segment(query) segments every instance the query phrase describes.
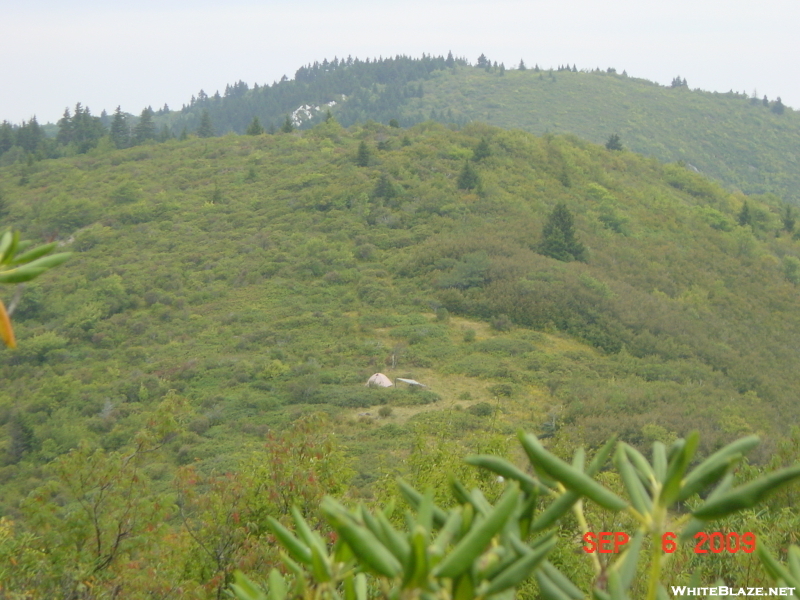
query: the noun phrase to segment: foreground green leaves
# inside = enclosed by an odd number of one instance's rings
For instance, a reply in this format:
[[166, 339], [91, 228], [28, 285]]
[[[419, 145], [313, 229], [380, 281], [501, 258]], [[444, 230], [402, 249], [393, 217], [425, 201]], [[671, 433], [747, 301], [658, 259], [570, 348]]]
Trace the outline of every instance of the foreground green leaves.
[[[61, 264], [67, 260], [71, 253], [64, 253], [50, 254], [57, 246], [56, 241], [30, 250], [32, 242], [20, 240], [19, 232], [8, 230], [0, 236], [0, 284], [17, 284], [31, 281], [48, 270]], [[0, 299], [0, 338], [7, 347], [16, 348], [16, 340], [10, 320], [10, 314]]]
[[[625, 514], [637, 526], [614, 559], [602, 564], [595, 554], [589, 556], [597, 571], [591, 595], [598, 600], [625, 600], [646, 595], [647, 600], [661, 600], [669, 597], [660, 576], [678, 543], [673, 540], [690, 538], [705, 523], [758, 505], [771, 491], [800, 477], [800, 465], [783, 469], [731, 489], [731, 471], [759, 441], [754, 435], [727, 445], [692, 468], [699, 437], [694, 434], [667, 447], [654, 443], [652, 464], [637, 449], [619, 441], [612, 458], [625, 499], [594, 479], [611, 457], [613, 440], [601, 448], [584, 471], [585, 452], [578, 448], [570, 465], [547, 450], [535, 436], [520, 432], [519, 440], [530, 461], [530, 469], [522, 469], [501, 458], [484, 455], [469, 457], [466, 462], [507, 478], [505, 491], [493, 505], [478, 488], [468, 492], [459, 482], [453, 482], [453, 494], [457, 504], [448, 509], [434, 505], [432, 494], [422, 494], [401, 480], [400, 491], [416, 512], [407, 514], [403, 530], [391, 521], [393, 509], [372, 513], [362, 505], [351, 511], [329, 496], [321, 504], [322, 515], [338, 537], [332, 548], [327, 548], [298, 511], [293, 511], [296, 535], [272, 518], [268, 526], [288, 553], [283, 560], [295, 579], [293, 588], [274, 570], [270, 576], [269, 599], [284, 600], [289, 597], [340, 598], [363, 600], [367, 593], [356, 593], [355, 576], [373, 597], [471, 600], [475, 598], [513, 598], [517, 588], [534, 575], [541, 598], [549, 600], [579, 600], [586, 596], [570, 578], [546, 559], [558, 545], [557, 532], [571, 509], [586, 540], [591, 533], [582, 501], [587, 500], [605, 510]], [[760, 545], [757, 553], [771, 577], [789, 586], [800, 580], [800, 550], [792, 548], [787, 569]], [[239, 600], [261, 600], [268, 596], [239, 572], [232, 591]], [[708, 496], [688, 515], [680, 504], [700, 493]], [[640, 561], [645, 547], [651, 553], [644, 568]]]

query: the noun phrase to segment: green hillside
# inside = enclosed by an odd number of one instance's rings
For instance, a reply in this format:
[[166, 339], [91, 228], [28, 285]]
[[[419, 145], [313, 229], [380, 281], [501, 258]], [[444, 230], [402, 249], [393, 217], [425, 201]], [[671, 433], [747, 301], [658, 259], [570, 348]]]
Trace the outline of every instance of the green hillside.
[[[460, 436], [475, 429], [511, 432], [518, 426], [594, 445], [614, 432], [636, 445], [701, 429], [705, 451], [744, 432], [783, 434], [797, 418], [796, 340], [800, 334], [800, 244], [784, 228], [782, 208], [753, 197], [747, 199], [749, 225], [739, 226], [744, 200], [684, 168], [562, 136], [542, 136], [475, 125], [460, 131], [429, 123], [406, 130], [374, 124], [344, 130], [333, 120], [301, 133], [192, 139], [4, 167], [0, 172], [6, 222], [33, 239], [55, 237], [76, 254], [67, 264], [26, 288], [14, 317], [20, 349], [0, 353], [0, 429], [2, 502], [6, 510], [42, 480], [39, 466], [86, 440], [110, 450], [124, 447], [165, 397], [186, 398], [185, 430], [170, 442], [161, 478], [179, 463], [224, 468], [249, 444], [307, 412], [328, 411], [358, 463], [357, 487], [394, 468], [413, 438], [428, 430]], [[574, 214], [578, 239], [587, 247], [586, 262], [563, 262], [539, 254], [544, 222], [558, 202]], [[425, 382], [429, 390], [370, 390], [363, 383], [375, 371]], [[472, 189], [458, 189], [467, 168], [478, 174]], [[474, 151], [483, 139], [489, 149], [479, 161]]]
[[665, 162], [682, 161], [730, 187], [748, 193], [774, 193], [795, 203], [800, 202], [800, 117], [796, 111], [785, 109], [778, 115], [774, 102], [765, 107], [762, 99], [751, 99], [739, 93], [719, 94], [690, 89], [684, 86], [669, 88], [644, 80], [608, 72], [534, 71], [507, 71], [503, 74], [470, 67], [457, 67], [451, 70], [436, 71], [424, 87], [424, 97], [409, 100], [401, 113], [407, 118], [427, 118], [431, 115], [457, 121], [481, 121], [507, 128], [520, 128], [540, 135], [546, 133], [571, 133], [596, 143], [605, 143], [611, 134], [619, 133], [626, 148]]
[[156, 122], [168, 124], [176, 136], [184, 128], [196, 130], [205, 111], [219, 134], [227, 131], [244, 132], [255, 116], [267, 127], [278, 128], [290, 113], [297, 125], [307, 127], [319, 122], [330, 109], [345, 126], [371, 119], [385, 124], [394, 117], [403, 127], [428, 120], [461, 124], [477, 121], [508, 128], [519, 128], [536, 134], [569, 133], [596, 143], [605, 143], [611, 134], [618, 133], [627, 149], [668, 162], [682, 161], [731, 189], [749, 193], [773, 193], [792, 203], [800, 203], [800, 118], [797, 112], [774, 99], [754, 98], [738, 93], [710, 93], [680, 85], [665, 87], [649, 81], [607, 71], [539, 70], [510, 70], [469, 66], [465, 58], [449, 61], [442, 57], [395, 57], [372, 62], [352, 61], [309, 65], [298, 70], [294, 79], [251, 89], [242, 81], [213, 96], [201, 94], [183, 109], [156, 117]]
[[[788, 435], [797, 418], [796, 340], [800, 334], [800, 241], [795, 233], [795, 212], [772, 197], [734, 194], [688, 169], [562, 135], [542, 136], [475, 123], [459, 128], [428, 122], [405, 129], [370, 123], [345, 129], [332, 119], [300, 132], [171, 140], [114, 150], [107, 140], [79, 155], [6, 164], [0, 168], [2, 222], [33, 240], [56, 239], [71, 260], [25, 286], [13, 317], [19, 348], [0, 353], [0, 591], [24, 598], [223, 597], [236, 567], [263, 579], [279, 559], [267, 517], [286, 519], [293, 504], [327, 537], [316, 508], [325, 493], [348, 501], [398, 499], [391, 478], [402, 473], [420, 490], [432, 485], [437, 501], [449, 496], [448, 475], [484, 488], [492, 502], [499, 491], [496, 478], [468, 467], [458, 459], [467, 451], [514, 456], [513, 434], [520, 427], [549, 439], [552, 452], [567, 457], [579, 443], [593, 449], [613, 434], [642, 449], [699, 430], [703, 457], [733, 438], [756, 432], [766, 441], [749, 457], [769, 470], [796, 461], [798, 434]], [[787, 548], [797, 530], [791, 488], [760, 510], [720, 524], [725, 530], [751, 531], [772, 548]], [[694, 558], [687, 551], [664, 576], [686, 584], [691, 570], [751, 583], [768, 581], [746, 554]], [[564, 521], [563, 543], [550, 557], [576, 581], [590, 587], [594, 571], [569, 542], [580, 532]], [[369, 389], [363, 383], [377, 372], [422, 382], [427, 388]], [[586, 518], [607, 529], [607, 514], [589, 506]], [[743, 466], [736, 478], [753, 479], [756, 467]], [[4, 285], [2, 301], [8, 306], [16, 291]], [[605, 472], [599, 476], [612, 488], [620, 482]], [[520, 597], [537, 597], [529, 586]]]
[[344, 127], [373, 120], [385, 124], [395, 119], [404, 127], [429, 120], [462, 125], [476, 121], [504, 127], [522, 129], [539, 135], [569, 133], [601, 145], [618, 133], [625, 148], [665, 162], [681, 162], [721, 182], [727, 189], [752, 194], [771, 193], [797, 205], [800, 201], [800, 115], [778, 99], [752, 98], [733, 92], [723, 94], [692, 90], [678, 77], [670, 88], [609, 70], [579, 71], [567, 68], [515, 70], [493, 66], [470, 66], [466, 58], [423, 56], [419, 59], [402, 56], [363, 61], [351, 57], [302, 66], [293, 76], [269, 85], [250, 85], [240, 81], [214, 93], [198, 92], [179, 110], [146, 108], [139, 114], [117, 113], [94, 116], [78, 103], [56, 126], [41, 127], [35, 120], [16, 126], [4, 121], [0, 126], [0, 164], [86, 153], [108, 135], [117, 148], [197, 134], [202, 137], [246, 132], [255, 122], [269, 132], [277, 131], [289, 120], [295, 127], [308, 128], [320, 123], [330, 111]]

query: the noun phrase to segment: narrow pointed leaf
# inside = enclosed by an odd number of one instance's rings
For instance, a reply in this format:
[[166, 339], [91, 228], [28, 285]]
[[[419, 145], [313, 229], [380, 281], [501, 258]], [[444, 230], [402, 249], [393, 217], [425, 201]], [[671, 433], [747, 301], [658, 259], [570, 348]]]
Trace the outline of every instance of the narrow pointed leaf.
[[29, 265], [25, 265], [25, 266], [5, 271], [0, 272], [0, 283], [8, 284], [23, 283], [30, 281], [48, 270], [47, 268], [41, 267], [32, 267]]
[[356, 596], [357, 600], [368, 600], [368, 592], [366, 575], [362, 573], [356, 574], [355, 583]]
[[682, 501], [697, 493], [722, 478], [729, 468], [737, 462], [760, 442], [759, 436], [752, 435], [733, 442], [714, 453], [705, 460], [689, 474], [685, 478], [679, 494], [677, 500]]
[[312, 560], [311, 563], [312, 571], [315, 577], [318, 582], [329, 582], [332, 578], [331, 567], [326, 555], [322, 554], [315, 544], [310, 547]]
[[[542, 600], [571, 600], [574, 599], [563, 590], [541, 569], [538, 569], [535, 574], [541, 595]], [[582, 595], [577, 598], [582, 599]]]
[[751, 508], [757, 504], [771, 492], [779, 487], [788, 483], [800, 476], [800, 464], [768, 474], [747, 484], [735, 488], [715, 499], [706, 501], [700, 508], [693, 513], [695, 517], [706, 520], [720, 518], [738, 511]]
[[11, 230], [6, 230], [0, 238], [0, 264], [7, 262], [6, 258], [9, 253], [8, 250], [10, 249], [13, 238], [13, 234]]
[[8, 230], [0, 240], [0, 264], [8, 264], [15, 257], [19, 242], [19, 232]]
[[542, 512], [533, 521], [530, 526], [531, 533], [535, 533], [545, 530], [556, 522], [574, 506], [581, 496], [575, 491], [567, 490], [556, 499]]
[[685, 440], [678, 440], [673, 446], [670, 453], [670, 458], [664, 483], [659, 499], [664, 506], [669, 506], [676, 501], [687, 469], [694, 455], [699, 440], [699, 436], [697, 432], [693, 430]]
[[643, 484], [647, 488], [652, 489], [653, 482], [656, 478], [652, 467], [645, 457], [635, 448], [627, 444], [624, 444], [625, 453], [635, 468]]
[[392, 578], [398, 576], [402, 570], [401, 564], [398, 560], [378, 539], [371, 531], [355, 522], [353, 518], [342, 509], [341, 505], [328, 495], [319, 506], [330, 524], [345, 541], [356, 556], [363, 563], [377, 573]]
[[489, 516], [482, 522], [473, 525], [469, 531], [435, 569], [433, 573], [436, 577], [447, 577], [454, 578], [460, 575], [470, 567], [475, 558], [481, 554], [496, 533], [500, 531], [516, 506], [519, 493], [517, 484], [512, 484], [507, 489]]
[[443, 553], [453, 538], [457, 535], [461, 528], [462, 520], [462, 511], [461, 507], [457, 507], [451, 511], [446, 522], [433, 542], [433, 546], [437, 547]]
[[552, 539], [535, 550], [520, 558], [502, 572], [495, 576], [487, 586], [480, 589], [481, 594], [485, 596], [489, 596], [517, 586], [533, 574], [534, 569], [541, 563], [556, 544], [556, 540]]
[[57, 246], [57, 242], [53, 242], [36, 248], [22, 254], [17, 254], [11, 262], [10, 264], [16, 265], [28, 263], [52, 252]]
[[521, 436], [522, 444], [532, 462], [543, 470], [550, 476], [559, 481], [567, 488], [587, 497], [603, 507], [615, 511], [622, 510], [628, 506], [626, 502], [599, 484], [587, 475], [571, 466], [547, 451], [533, 435], [525, 434]]
[[776, 581], [782, 581], [790, 585], [794, 578], [784, 565], [779, 562], [766, 548], [764, 545], [758, 545], [756, 549], [756, 554], [770, 577]]
[[800, 549], [796, 546], [790, 546], [787, 557], [789, 570], [795, 580], [800, 581]]
[[[694, 538], [697, 533], [704, 530], [708, 523], [693, 516], [682, 530], [679, 537], [680, 542], [684, 543]], [[706, 502], [710, 501], [722, 496], [732, 488], [734, 476], [729, 472], [707, 498]]]
[[291, 510], [292, 515], [295, 522], [295, 530], [297, 534], [308, 547], [316, 546], [318, 551], [322, 554], [324, 554], [326, 550], [325, 545], [321, 538], [310, 528], [297, 507], [293, 506]]
[[519, 482], [521, 489], [528, 495], [536, 490], [547, 493], [548, 489], [538, 481], [508, 461], [499, 457], [488, 455], [476, 455], [465, 458], [467, 463], [493, 472], [508, 480], [514, 480]]
[[383, 513], [379, 512], [376, 517], [383, 536], [379, 536], [387, 548], [401, 563], [405, 565], [409, 559], [410, 547], [407, 540], [395, 530], [387, 518]]
[[603, 467], [611, 454], [616, 440], [616, 436], [612, 436], [597, 452], [594, 456], [586, 470], [586, 474], [590, 477], [594, 477]]
[[17, 347], [14, 331], [8, 314], [2, 300], [0, 300], [0, 338], [7, 347], [13, 349]]
[[270, 572], [268, 579], [269, 590], [268, 591], [268, 600], [285, 600], [287, 593], [287, 586], [285, 580], [278, 570], [273, 568]]
[[634, 535], [621, 556], [614, 564], [613, 570], [617, 571], [619, 575], [620, 584], [623, 590], [628, 591], [636, 575], [638, 562], [644, 535], [642, 531], [637, 531]]
[[620, 577], [617, 572], [611, 571], [608, 575], [607, 581], [608, 585], [608, 590], [611, 600], [630, 600], [625, 589], [622, 585]]
[[539, 571], [543, 573], [555, 584], [572, 600], [583, 600], [584, 596], [583, 592], [567, 577], [556, 568], [553, 564], [546, 560]]
[[32, 261], [24, 265], [24, 269], [35, 268], [51, 269], [63, 263], [71, 257], [72, 253], [68, 252], [65, 252], [42, 257]]
[[268, 600], [267, 595], [255, 584], [240, 571], [234, 571], [234, 582], [231, 586], [235, 596], [239, 600]]
[[[403, 496], [415, 510], [419, 510], [420, 505], [423, 499], [423, 495], [416, 490], [402, 479], [398, 478], [398, 485]], [[446, 520], [446, 514], [441, 508], [434, 506], [433, 509], [433, 519], [436, 527], [441, 527]]]
[[310, 548], [303, 544], [286, 528], [273, 517], [267, 517], [267, 526], [278, 539], [282, 545], [295, 560], [310, 566], [312, 558]]
[[424, 496], [418, 508], [417, 519], [417, 523], [423, 527], [428, 532], [432, 531], [433, 519], [433, 511], [434, 507], [433, 494], [433, 490], [428, 490]]
[[615, 465], [622, 478], [624, 486], [634, 508], [642, 515], [646, 515], [652, 511], [652, 500], [645, 489], [633, 466], [629, 460], [623, 443], [620, 443], [614, 458]]

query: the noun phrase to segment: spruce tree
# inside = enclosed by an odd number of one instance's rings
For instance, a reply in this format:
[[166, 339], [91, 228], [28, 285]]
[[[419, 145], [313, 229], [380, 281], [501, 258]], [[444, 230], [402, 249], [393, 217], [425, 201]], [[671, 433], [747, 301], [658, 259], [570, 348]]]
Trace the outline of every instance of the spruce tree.
[[491, 154], [491, 150], [489, 146], [488, 140], [485, 138], [481, 138], [481, 140], [476, 147], [473, 152], [473, 161], [478, 162], [489, 157]]
[[197, 136], [203, 138], [213, 137], [215, 135], [211, 119], [207, 109], [202, 112], [200, 124], [196, 132]]
[[257, 116], [254, 116], [253, 120], [246, 130], [246, 134], [255, 136], [264, 134], [265, 130], [261, 124]]
[[745, 200], [739, 213], [738, 218], [738, 222], [740, 226], [752, 225], [752, 214], [750, 210], [748, 202]]
[[115, 111], [111, 121], [110, 136], [111, 140], [117, 148], [124, 148], [128, 146], [130, 142], [130, 133], [127, 119], [121, 110], [121, 106], [118, 106]]
[[156, 135], [155, 125], [153, 121], [153, 111], [149, 107], [142, 110], [139, 121], [134, 128], [133, 133], [133, 144], [141, 144], [150, 139], [155, 139]]
[[793, 206], [789, 204], [785, 204], [782, 216], [783, 229], [789, 233], [793, 233], [795, 228], [796, 222], [795, 214]]
[[356, 158], [356, 165], [360, 167], [365, 167], [369, 165], [370, 159], [370, 152], [366, 143], [363, 139], [359, 145]]
[[283, 124], [281, 128], [281, 132], [286, 133], [290, 133], [294, 130], [294, 126], [289, 116], [287, 115]]
[[610, 136], [605, 145], [606, 149], [614, 151], [621, 151], [624, 149], [620, 139], [619, 135], [613, 132]]
[[480, 183], [479, 175], [475, 169], [469, 161], [466, 161], [462, 170], [458, 177], [457, 184], [458, 188], [464, 190], [472, 190], [478, 187]]
[[525, 61], [521, 59], [519, 64], [518, 66], [518, 70], [522, 71], [527, 70], [527, 68], [524, 62]]
[[574, 218], [564, 203], [558, 203], [549, 216], [543, 228], [542, 240], [538, 247], [538, 252], [546, 256], [565, 262], [586, 260], [586, 250], [584, 245], [577, 239], [574, 226]]
[[[74, 136], [72, 117], [69, 108], [66, 108], [61, 119], [57, 123], [59, 129], [56, 138], [58, 145], [67, 145], [73, 140]], [[81, 107], [79, 103], [77, 107]]]

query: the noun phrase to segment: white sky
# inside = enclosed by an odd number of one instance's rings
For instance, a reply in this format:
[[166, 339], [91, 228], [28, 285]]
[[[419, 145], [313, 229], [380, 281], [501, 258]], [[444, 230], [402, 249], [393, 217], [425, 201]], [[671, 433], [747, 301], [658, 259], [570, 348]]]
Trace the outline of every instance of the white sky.
[[121, 105], [123, 110], [137, 114], [146, 106], [179, 108], [202, 88], [210, 95], [237, 81], [271, 83], [285, 74], [291, 78], [298, 67], [322, 58], [436, 54], [454, 53], [475, 62], [480, 53], [509, 67], [524, 59], [526, 64], [547, 67], [574, 63], [579, 68], [609, 67], [666, 85], [677, 75], [686, 78], [691, 88], [720, 91], [758, 92], [798, 109], [800, 105], [800, 7], [798, 0], [511, 0], [368, 1], [364, 0], [213, 0], [142, 0], [120, 3], [95, 0], [0, 0], [0, 120], [18, 122], [36, 115], [41, 123], [58, 120], [66, 107], [81, 102], [96, 115]]

